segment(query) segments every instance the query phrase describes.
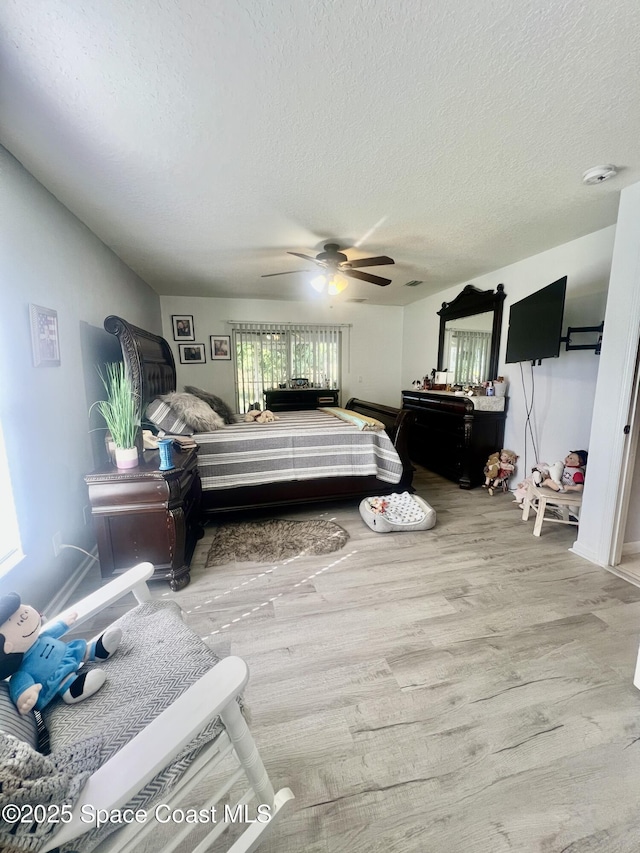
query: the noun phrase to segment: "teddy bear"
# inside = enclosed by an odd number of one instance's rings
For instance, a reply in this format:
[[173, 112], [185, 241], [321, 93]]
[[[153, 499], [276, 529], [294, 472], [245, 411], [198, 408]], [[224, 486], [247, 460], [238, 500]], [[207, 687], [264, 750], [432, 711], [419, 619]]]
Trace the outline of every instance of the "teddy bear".
[[13, 592], [0, 597], [0, 680], [10, 677], [9, 694], [19, 712], [24, 715], [33, 709], [42, 710], [58, 695], [67, 704], [74, 704], [94, 694], [107, 679], [101, 668], [78, 673], [85, 662], [106, 660], [116, 651], [121, 639], [121, 629], [110, 628], [90, 641], [76, 639], [66, 642], [59, 639], [77, 619], [77, 613], [73, 612], [41, 631], [42, 617], [33, 607], [23, 604], [19, 595]]
[[518, 457], [513, 451], [506, 449], [502, 449], [499, 453], [495, 453], [490, 456], [484, 470], [486, 477], [484, 487], [488, 489], [488, 493], [493, 496], [495, 488], [501, 487], [505, 493], [508, 488], [508, 481], [514, 470]]
[[500, 454], [498, 451], [490, 455], [483, 469], [486, 476], [485, 483], [483, 484], [483, 488], [488, 488], [492, 480], [496, 478], [499, 470]]
[[261, 410], [250, 410], [245, 416], [245, 422], [266, 423], [270, 423], [280, 419], [269, 410], [259, 411]]

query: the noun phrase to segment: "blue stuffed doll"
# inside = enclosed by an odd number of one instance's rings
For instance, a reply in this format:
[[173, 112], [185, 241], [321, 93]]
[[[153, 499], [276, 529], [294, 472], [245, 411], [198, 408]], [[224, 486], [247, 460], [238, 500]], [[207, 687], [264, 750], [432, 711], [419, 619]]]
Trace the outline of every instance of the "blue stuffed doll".
[[101, 668], [77, 673], [86, 661], [105, 660], [115, 652], [121, 639], [121, 630], [110, 628], [90, 642], [79, 638], [66, 643], [59, 639], [77, 619], [77, 613], [71, 613], [41, 632], [42, 617], [33, 607], [22, 604], [18, 593], [10, 593], [0, 598], [0, 680], [10, 676], [9, 690], [11, 698], [22, 715], [34, 708], [41, 710], [59, 695], [66, 704], [75, 704], [96, 692], [107, 678]]

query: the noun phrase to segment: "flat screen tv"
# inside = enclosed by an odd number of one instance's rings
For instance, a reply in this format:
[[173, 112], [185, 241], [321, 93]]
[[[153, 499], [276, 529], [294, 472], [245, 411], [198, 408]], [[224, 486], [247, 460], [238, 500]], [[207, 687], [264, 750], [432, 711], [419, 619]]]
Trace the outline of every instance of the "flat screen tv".
[[559, 357], [560, 351], [567, 277], [565, 276], [511, 306], [510, 313], [508, 335], [505, 362], [510, 363], [529, 361], [533, 362], [546, 358]]

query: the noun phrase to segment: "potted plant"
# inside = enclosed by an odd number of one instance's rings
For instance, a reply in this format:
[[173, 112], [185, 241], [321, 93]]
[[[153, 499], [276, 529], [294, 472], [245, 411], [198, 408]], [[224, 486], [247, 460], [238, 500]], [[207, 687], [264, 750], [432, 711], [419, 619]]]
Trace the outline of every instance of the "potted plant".
[[140, 427], [140, 414], [139, 405], [124, 363], [118, 362], [106, 364], [104, 373], [99, 367], [98, 372], [106, 391], [107, 399], [98, 401], [91, 405], [97, 407], [105, 422], [115, 448], [115, 459], [117, 467], [124, 469], [136, 467], [138, 463], [138, 449], [136, 445]]

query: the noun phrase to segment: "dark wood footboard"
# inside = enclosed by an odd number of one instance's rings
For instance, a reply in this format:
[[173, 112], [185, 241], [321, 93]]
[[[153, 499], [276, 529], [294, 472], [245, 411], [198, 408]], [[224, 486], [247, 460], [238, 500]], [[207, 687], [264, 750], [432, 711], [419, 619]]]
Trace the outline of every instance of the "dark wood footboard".
[[408, 409], [401, 409], [354, 398], [350, 398], [345, 407], [360, 414], [375, 418], [385, 424], [385, 429], [391, 440], [403, 464], [403, 483], [408, 480], [407, 489], [411, 484], [414, 470], [409, 458], [409, 434], [411, 426], [415, 421], [416, 414]]
[[361, 414], [378, 419], [383, 423], [401, 459], [403, 470], [401, 481], [396, 484], [386, 483], [372, 476], [333, 478], [280, 482], [262, 486], [250, 486], [219, 490], [204, 490], [203, 495], [203, 508], [206, 515], [210, 517], [228, 513], [351, 499], [358, 500], [368, 496], [388, 494], [392, 492], [410, 491], [414, 470], [408, 455], [408, 432], [416, 416], [413, 412], [357, 399], [352, 397], [345, 407]]

